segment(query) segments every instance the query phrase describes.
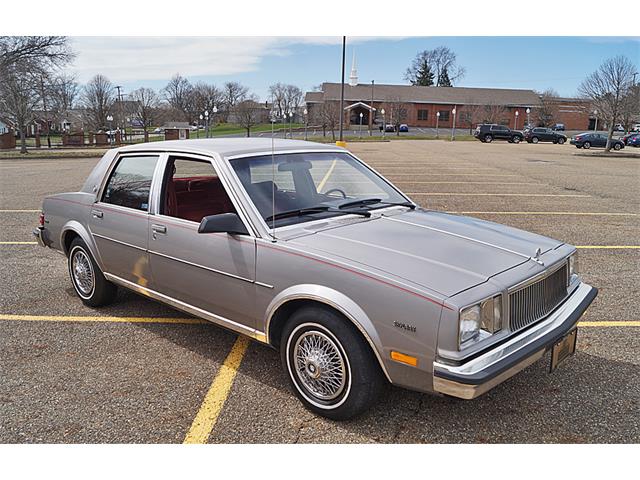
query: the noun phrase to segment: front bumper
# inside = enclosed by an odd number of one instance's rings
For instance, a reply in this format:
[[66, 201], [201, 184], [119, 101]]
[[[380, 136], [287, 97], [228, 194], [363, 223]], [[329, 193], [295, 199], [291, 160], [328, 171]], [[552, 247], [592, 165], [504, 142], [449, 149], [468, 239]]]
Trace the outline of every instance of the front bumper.
[[434, 391], [465, 399], [471, 399], [479, 396], [517, 373], [541, 358], [551, 346], [575, 327], [579, 320], [598, 293], [597, 288], [581, 283], [571, 296], [544, 320], [496, 347], [460, 365], [449, 365], [438, 361], [434, 362], [433, 385]]

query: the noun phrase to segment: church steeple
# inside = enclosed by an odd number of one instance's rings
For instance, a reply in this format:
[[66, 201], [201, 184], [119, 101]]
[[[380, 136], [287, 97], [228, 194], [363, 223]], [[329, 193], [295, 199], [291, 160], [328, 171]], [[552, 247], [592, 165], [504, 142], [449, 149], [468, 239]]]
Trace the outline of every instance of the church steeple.
[[355, 49], [353, 52], [352, 67], [349, 79], [349, 85], [352, 86], [357, 86], [358, 82], [357, 70], [356, 68]]

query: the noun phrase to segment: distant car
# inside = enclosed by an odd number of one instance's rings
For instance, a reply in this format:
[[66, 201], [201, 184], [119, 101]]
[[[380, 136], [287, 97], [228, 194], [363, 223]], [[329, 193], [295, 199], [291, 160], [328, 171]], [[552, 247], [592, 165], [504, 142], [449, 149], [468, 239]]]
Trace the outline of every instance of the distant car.
[[540, 142], [551, 142], [555, 144], [564, 144], [568, 138], [564, 135], [559, 133], [549, 128], [541, 127], [537, 127], [530, 130], [528, 130], [524, 133], [524, 137], [527, 142], [536, 144]]
[[409, 132], [409, 128], [407, 124], [401, 124], [399, 127], [399, 131], [402, 132]]
[[621, 124], [616, 124], [614, 128], [614, 131], [620, 132], [624, 132], [625, 130], [624, 126]]
[[628, 141], [633, 137], [640, 135], [636, 132], [631, 132], [621, 137], [620, 139], [625, 145], [629, 145]]
[[640, 133], [636, 133], [628, 138], [626, 142], [626, 146], [640, 147]]
[[502, 125], [494, 124], [480, 124], [475, 128], [473, 135], [479, 140], [484, 143], [489, 143], [496, 139], [506, 140], [512, 143], [518, 143], [524, 139], [523, 133], [519, 131], [510, 129], [510, 128]]
[[636, 124], [632, 127], [632, 131], [635, 132], [640, 132], [640, 124]]
[[392, 124], [386, 124], [385, 128], [385, 132], [395, 132], [395, 126]]
[[[570, 143], [578, 148], [590, 149], [592, 147], [606, 147], [607, 139], [607, 135], [597, 133], [588, 132], [582, 133], [575, 136], [571, 139]], [[621, 140], [612, 138], [611, 141], [611, 147], [615, 150], [621, 150], [625, 145]]]
[[160, 127], [153, 129], [153, 133], [157, 134], [164, 133], [164, 129]]
[[562, 123], [558, 123], [554, 125], [553, 130], [558, 131], [565, 131], [565, 124]]

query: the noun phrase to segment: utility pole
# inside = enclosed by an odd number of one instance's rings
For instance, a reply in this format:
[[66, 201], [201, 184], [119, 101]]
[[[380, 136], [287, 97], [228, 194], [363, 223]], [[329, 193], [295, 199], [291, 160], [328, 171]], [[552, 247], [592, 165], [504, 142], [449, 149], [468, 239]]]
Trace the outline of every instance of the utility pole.
[[[123, 87], [118, 85], [115, 87], [117, 90], [117, 99], [118, 105], [117, 110], [116, 127], [119, 128], [122, 115], [121, 93], [121, 88]], [[125, 134], [125, 141], [126, 139], [126, 132]]]
[[374, 80], [371, 81], [372, 86], [371, 91], [371, 106], [369, 114], [369, 136], [372, 136], [373, 121], [374, 119], [373, 115], [374, 115], [373, 111], [374, 97]]
[[346, 36], [342, 36], [342, 65], [341, 72], [342, 70], [341, 83], [340, 111], [339, 114], [340, 118], [339, 125], [339, 141], [344, 147], [343, 133], [344, 111], [344, 89], [345, 67], [346, 39]]

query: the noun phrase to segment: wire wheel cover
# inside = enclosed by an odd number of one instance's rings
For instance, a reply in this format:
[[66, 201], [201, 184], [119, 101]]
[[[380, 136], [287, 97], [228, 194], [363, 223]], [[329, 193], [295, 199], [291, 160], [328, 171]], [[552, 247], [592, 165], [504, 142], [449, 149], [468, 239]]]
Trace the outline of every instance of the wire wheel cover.
[[74, 281], [77, 287], [83, 295], [90, 295], [94, 287], [94, 275], [91, 263], [85, 252], [81, 250], [78, 250], [74, 252], [72, 259], [72, 264], [71, 269]]

